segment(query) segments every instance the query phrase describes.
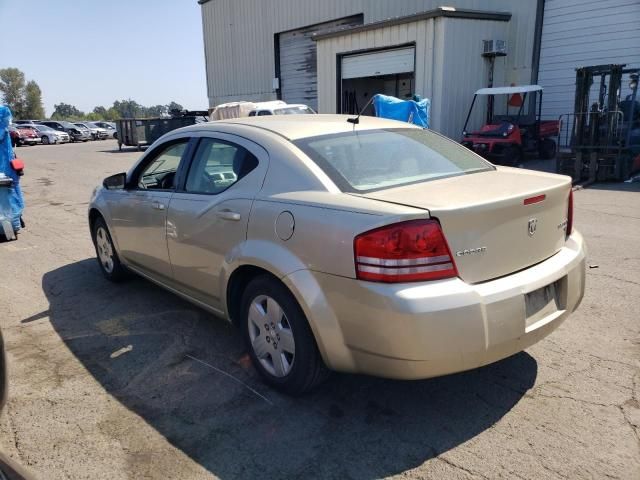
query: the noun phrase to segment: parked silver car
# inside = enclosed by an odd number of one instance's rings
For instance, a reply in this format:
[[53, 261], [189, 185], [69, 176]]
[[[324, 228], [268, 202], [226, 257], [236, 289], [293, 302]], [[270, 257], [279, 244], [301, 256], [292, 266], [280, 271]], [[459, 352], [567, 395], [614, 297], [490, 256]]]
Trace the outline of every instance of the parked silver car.
[[254, 365], [268, 383], [289, 393], [301, 393], [320, 382], [328, 369], [402, 379], [426, 378], [471, 369], [508, 357], [539, 341], [560, 325], [580, 305], [585, 285], [585, 243], [574, 228], [570, 177], [494, 165], [450, 139], [407, 123], [368, 117], [357, 120], [341, 115], [273, 115], [199, 124], [169, 132], [153, 144], [129, 172], [108, 177], [94, 192], [89, 206], [89, 223], [100, 267], [107, 278], [118, 281], [128, 269], [235, 323], [241, 330]]
[[49, 144], [66, 143], [70, 142], [70, 137], [66, 132], [58, 131], [52, 128], [45, 125], [37, 124], [33, 124], [32, 127], [38, 131], [40, 135], [42, 140], [42, 144]]
[[66, 121], [58, 120], [45, 120], [38, 123], [48, 126], [56, 130], [64, 132], [68, 134], [72, 142], [79, 141], [83, 141], [85, 142], [91, 139], [91, 134], [88, 129], [79, 127], [70, 122]]

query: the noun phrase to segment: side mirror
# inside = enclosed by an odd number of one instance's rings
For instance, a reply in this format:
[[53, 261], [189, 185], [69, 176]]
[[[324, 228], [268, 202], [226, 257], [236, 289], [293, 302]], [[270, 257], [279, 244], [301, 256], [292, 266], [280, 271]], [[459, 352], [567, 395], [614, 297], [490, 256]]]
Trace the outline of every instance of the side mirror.
[[106, 178], [103, 181], [103, 185], [106, 189], [111, 190], [120, 190], [125, 188], [126, 182], [126, 173], [119, 173]]

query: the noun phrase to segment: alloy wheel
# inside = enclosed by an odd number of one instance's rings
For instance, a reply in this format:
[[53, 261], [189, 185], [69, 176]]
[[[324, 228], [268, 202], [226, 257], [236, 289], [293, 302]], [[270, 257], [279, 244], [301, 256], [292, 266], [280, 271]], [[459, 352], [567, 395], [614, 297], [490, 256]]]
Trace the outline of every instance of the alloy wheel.
[[112, 245], [107, 232], [101, 225], [96, 231], [96, 245], [100, 262], [107, 273], [112, 273], [114, 268], [113, 249]]

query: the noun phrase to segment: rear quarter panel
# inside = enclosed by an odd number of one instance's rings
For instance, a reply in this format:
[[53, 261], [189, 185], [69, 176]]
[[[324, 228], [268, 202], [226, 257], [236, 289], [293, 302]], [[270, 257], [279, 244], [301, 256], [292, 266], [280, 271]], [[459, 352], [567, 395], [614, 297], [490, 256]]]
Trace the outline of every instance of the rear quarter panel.
[[[337, 194], [326, 192], [293, 192], [257, 199], [254, 203], [248, 229], [248, 242], [261, 242], [263, 251], [271, 250], [271, 254], [267, 256], [281, 275], [286, 275], [301, 269], [306, 269], [346, 277], [355, 278], [353, 242], [356, 235], [383, 225], [416, 218], [428, 218], [428, 212], [424, 210], [360, 198], [341, 193]], [[276, 223], [282, 212], [288, 212], [293, 216], [294, 222], [293, 234], [289, 239], [283, 239], [276, 230]]]

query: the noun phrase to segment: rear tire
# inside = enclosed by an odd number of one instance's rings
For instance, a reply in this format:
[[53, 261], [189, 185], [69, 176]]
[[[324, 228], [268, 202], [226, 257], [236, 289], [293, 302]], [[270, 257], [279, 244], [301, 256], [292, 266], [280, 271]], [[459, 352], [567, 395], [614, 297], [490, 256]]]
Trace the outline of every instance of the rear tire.
[[556, 156], [556, 142], [549, 138], [545, 138], [540, 141], [539, 150], [539, 154], [540, 158], [545, 160], [552, 159]]
[[44, 145], [48, 145], [50, 142], [48, 136], [47, 137], [46, 135], [42, 137], [42, 144]]
[[266, 383], [279, 390], [290, 395], [299, 395], [309, 391], [324, 381], [330, 373], [322, 361], [315, 339], [302, 309], [287, 288], [275, 279], [267, 275], [254, 278], [247, 286], [242, 297], [239, 321], [249, 354], [256, 369]]
[[103, 218], [99, 217], [94, 222], [92, 230], [92, 237], [98, 262], [103, 275], [109, 280], [113, 282], [118, 282], [122, 280], [126, 277], [127, 271], [120, 261], [107, 226]]
[[513, 167], [517, 166], [521, 163], [522, 159], [522, 152], [520, 148], [516, 145], [509, 145], [504, 148], [503, 152], [503, 159], [504, 165]]

